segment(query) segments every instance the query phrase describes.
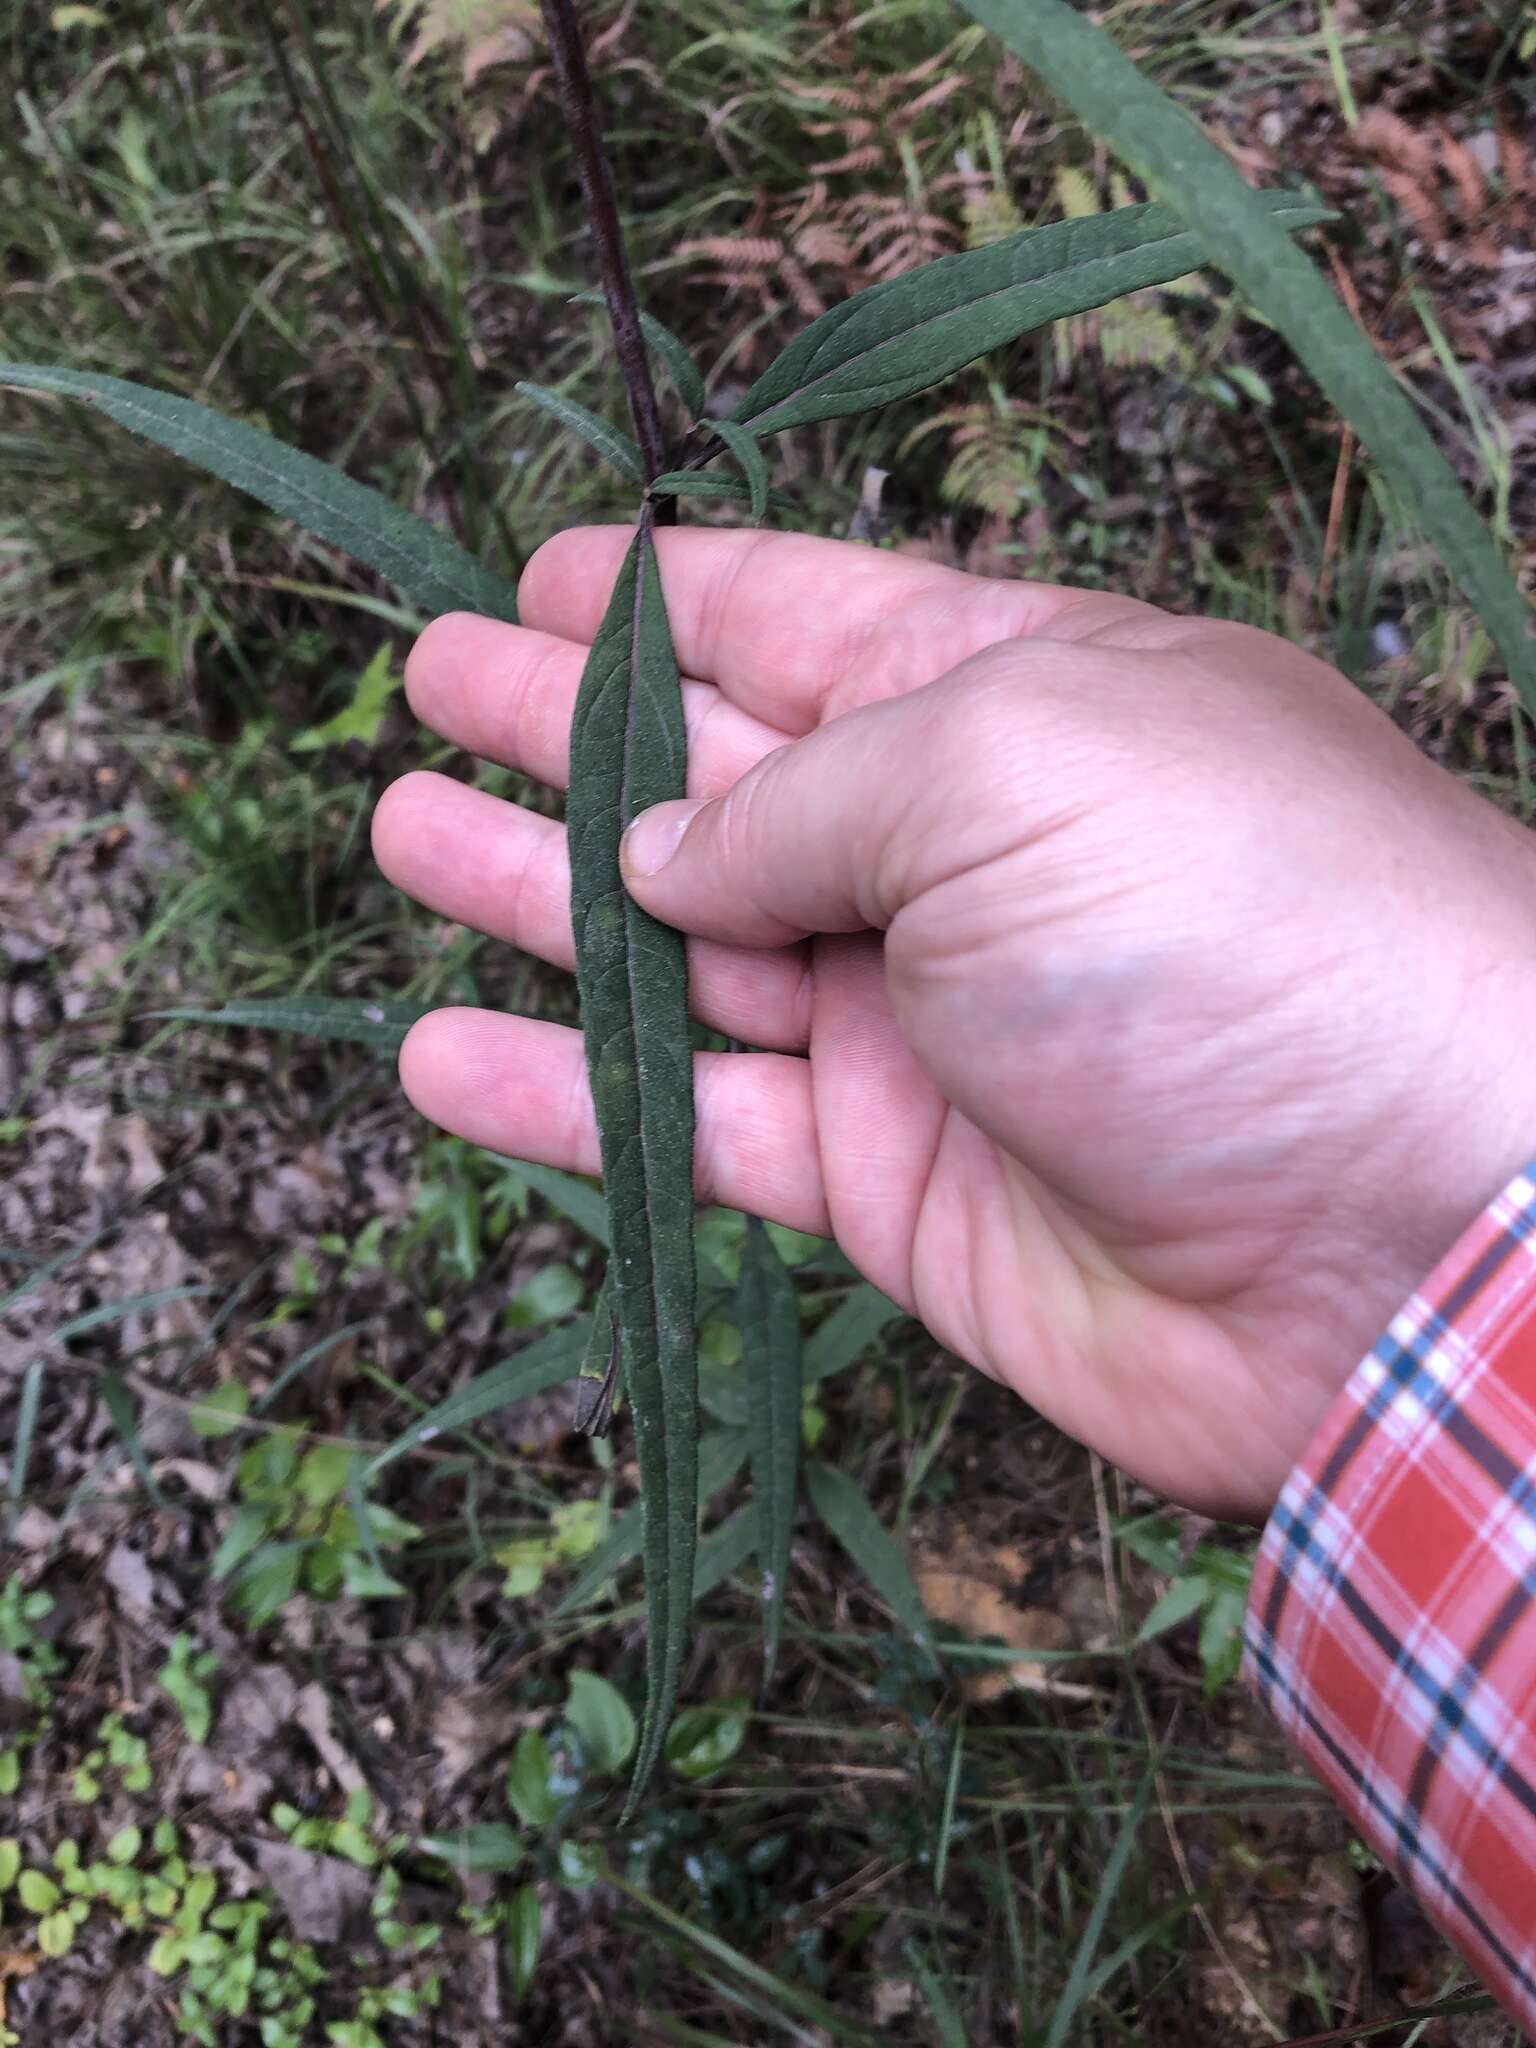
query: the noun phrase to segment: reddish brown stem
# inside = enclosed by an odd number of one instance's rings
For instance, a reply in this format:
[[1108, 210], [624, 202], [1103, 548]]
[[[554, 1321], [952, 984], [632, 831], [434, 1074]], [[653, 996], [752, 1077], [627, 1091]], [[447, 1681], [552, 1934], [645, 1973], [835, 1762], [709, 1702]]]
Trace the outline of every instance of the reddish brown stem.
[[[598, 272], [614, 335], [616, 349], [647, 481], [669, 467], [659, 410], [625, 250], [610, 166], [603, 146], [601, 126], [573, 0], [542, 0], [542, 13], [597, 253]], [[675, 499], [662, 499], [653, 506], [656, 524], [669, 523], [675, 516]]]

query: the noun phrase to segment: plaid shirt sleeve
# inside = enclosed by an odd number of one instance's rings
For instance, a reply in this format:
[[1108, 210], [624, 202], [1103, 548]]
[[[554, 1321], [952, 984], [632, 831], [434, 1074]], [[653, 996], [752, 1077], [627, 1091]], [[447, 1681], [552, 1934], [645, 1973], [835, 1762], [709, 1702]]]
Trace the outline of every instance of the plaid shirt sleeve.
[[1450, 1252], [1356, 1371], [1287, 1485], [1262, 1540], [1247, 1619], [1245, 1676], [1368, 1841], [1527, 2032], [1536, 2031], [1536, 1166], [1512, 1182]]

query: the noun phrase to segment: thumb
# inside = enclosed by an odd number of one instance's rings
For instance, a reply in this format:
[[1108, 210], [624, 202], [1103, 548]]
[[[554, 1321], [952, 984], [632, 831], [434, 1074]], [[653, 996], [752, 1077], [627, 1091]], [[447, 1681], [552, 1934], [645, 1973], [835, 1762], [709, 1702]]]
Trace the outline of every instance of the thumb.
[[624, 880], [635, 900], [658, 919], [700, 937], [756, 948], [784, 945], [810, 934], [886, 928], [917, 892], [978, 854], [975, 792], [978, 699], [994, 694], [976, 686], [975, 671], [987, 658], [971, 661], [965, 689], [960, 670], [920, 690], [855, 709], [767, 755], [720, 798], [662, 803], [639, 815], [626, 832], [620, 853]]

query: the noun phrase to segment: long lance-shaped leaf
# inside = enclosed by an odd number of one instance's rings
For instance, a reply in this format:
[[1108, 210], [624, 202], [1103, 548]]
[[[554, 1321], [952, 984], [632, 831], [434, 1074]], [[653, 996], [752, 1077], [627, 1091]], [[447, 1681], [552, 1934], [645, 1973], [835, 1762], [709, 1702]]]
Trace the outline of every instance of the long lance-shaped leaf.
[[800, 1445], [803, 1358], [798, 1298], [795, 1286], [762, 1222], [753, 1217], [748, 1224], [734, 1301], [749, 1399], [752, 1473], [764, 1639], [764, 1688], [770, 1679], [777, 1656], [790, 1555]]
[[[856, 294], [816, 320], [796, 337], [732, 410], [731, 418], [757, 435], [873, 409], [933, 385], [990, 350], [1062, 317], [1077, 314], [1134, 290], [1174, 280], [1207, 260], [1203, 241], [1169, 207], [1142, 205], [1029, 230], [977, 251], [952, 255]], [[1331, 217], [1327, 211], [1292, 193], [1271, 192], [1252, 195], [1278, 236]]]
[[85, 399], [126, 428], [224, 480], [381, 575], [428, 612], [467, 610], [515, 623], [517, 616], [514, 587], [475, 560], [446, 534], [338, 470], [280, 442], [264, 432], [232, 420], [197, 403], [113, 377], [47, 366], [0, 362], [0, 385]]
[[678, 668], [662, 599], [649, 514], [645, 510], [587, 662], [573, 718], [568, 822], [576, 961], [588, 1067], [597, 1118], [610, 1225], [610, 1285], [634, 1430], [642, 1491], [648, 1628], [646, 1709], [628, 1805], [633, 1807], [662, 1749], [686, 1646], [697, 1538], [698, 1418], [693, 1222], [693, 1098], [684, 943], [679, 933], [644, 914], [622, 885], [619, 863], [621, 833], [639, 811], [685, 792], [686, 743]]
[[590, 1328], [590, 1318], [583, 1317], [546, 1335], [523, 1351], [466, 1383], [411, 1423], [394, 1441], [374, 1456], [364, 1476], [371, 1480], [380, 1470], [425, 1441], [469, 1427], [514, 1402], [538, 1394], [576, 1374]]
[[584, 406], [562, 393], [525, 380], [517, 383], [516, 390], [581, 438], [625, 479], [637, 483], [643, 481], [644, 472], [640, 451], [633, 441]]
[[1155, 191], [1199, 239], [1202, 260], [1216, 263], [1282, 335], [1379, 464], [1494, 637], [1526, 706], [1536, 713], [1536, 641], [1530, 637], [1531, 614], [1497, 549], [1407, 396], [1311, 261], [1289, 240], [1265, 200], [1181, 110], [1145, 77], [1100, 28], [1064, 0], [960, 0], [968, 12], [998, 35]]
[[806, 1466], [807, 1490], [816, 1513], [914, 1639], [924, 1648], [931, 1645], [931, 1633], [922, 1601], [908, 1565], [855, 1482], [839, 1470], [814, 1460]]

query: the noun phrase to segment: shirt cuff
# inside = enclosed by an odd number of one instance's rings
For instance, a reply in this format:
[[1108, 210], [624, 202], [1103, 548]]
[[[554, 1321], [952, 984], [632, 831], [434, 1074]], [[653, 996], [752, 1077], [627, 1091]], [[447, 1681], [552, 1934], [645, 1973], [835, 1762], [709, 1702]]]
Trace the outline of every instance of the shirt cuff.
[[1282, 1494], [1260, 1545], [1246, 1623], [1245, 1677], [1376, 1852], [1525, 2030], [1536, 2031], [1536, 1166], [1512, 1181], [1416, 1292], [1348, 1383]]

